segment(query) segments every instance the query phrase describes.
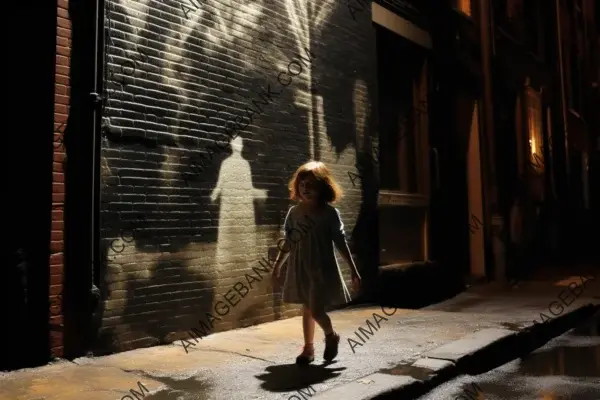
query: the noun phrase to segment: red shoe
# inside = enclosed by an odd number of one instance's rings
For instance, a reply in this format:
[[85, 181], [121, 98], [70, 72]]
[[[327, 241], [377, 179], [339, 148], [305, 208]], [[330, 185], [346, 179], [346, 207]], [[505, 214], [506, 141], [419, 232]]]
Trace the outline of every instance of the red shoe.
[[306, 365], [314, 361], [314, 347], [311, 345], [305, 345], [302, 352], [296, 359], [296, 364], [305, 365]]

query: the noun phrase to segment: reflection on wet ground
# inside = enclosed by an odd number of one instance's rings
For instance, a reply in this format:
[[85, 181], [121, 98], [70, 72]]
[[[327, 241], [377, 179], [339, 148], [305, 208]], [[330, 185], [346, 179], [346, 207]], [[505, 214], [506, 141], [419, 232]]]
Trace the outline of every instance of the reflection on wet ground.
[[[538, 399], [543, 400], [600, 400], [600, 337], [598, 333], [598, 324], [599, 320], [598, 315], [594, 319], [578, 328], [552, 340], [541, 348], [521, 359], [516, 360], [479, 376], [464, 376], [442, 385], [429, 393], [419, 398], [420, 400], [453, 399], [520, 400]], [[466, 394], [465, 388], [471, 388], [474, 383], [481, 388], [482, 392]]]
[[213, 398], [211, 387], [210, 383], [203, 381], [198, 377], [191, 377], [179, 380], [169, 377], [162, 377], [148, 376], [148, 377], [161, 382], [168, 387], [167, 388], [150, 395], [145, 396], [143, 400], [207, 400]]
[[558, 375], [575, 377], [600, 376], [600, 344], [586, 346], [574, 347], [562, 345], [546, 350], [537, 351], [520, 362], [519, 371], [522, 375], [529, 376], [541, 376]]

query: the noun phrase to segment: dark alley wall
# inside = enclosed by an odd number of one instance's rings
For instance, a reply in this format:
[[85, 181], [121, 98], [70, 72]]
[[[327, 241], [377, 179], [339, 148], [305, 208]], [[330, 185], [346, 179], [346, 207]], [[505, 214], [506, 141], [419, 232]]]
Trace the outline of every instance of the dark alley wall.
[[64, 253], [64, 219], [66, 198], [65, 192], [66, 148], [66, 136], [70, 106], [71, 84], [70, 74], [71, 64], [71, 24], [67, 1], [62, 1], [57, 3], [55, 57], [53, 135], [52, 178], [52, 205], [49, 265], [50, 271], [49, 297], [50, 301], [50, 346], [52, 357], [64, 357], [64, 306], [63, 302], [64, 286], [64, 266], [65, 260]]
[[[105, 103], [102, 113], [100, 236], [101, 257], [100, 276], [102, 326], [96, 347], [107, 351], [171, 342], [205, 320], [210, 332], [255, 324], [297, 314], [296, 308], [282, 307], [269, 282], [268, 248], [276, 246], [288, 206], [287, 181], [298, 166], [312, 158], [325, 162], [346, 192], [339, 205], [348, 239], [361, 240], [353, 231], [362, 218], [372, 219], [373, 195], [364, 207], [365, 192], [351, 184], [348, 172], [356, 174], [357, 150], [369, 152], [375, 138], [375, 42], [370, 12], [366, 2], [311, 1], [295, 2], [278, 0], [250, 1], [105, 1]], [[223, 308], [225, 295], [230, 305], [226, 313]], [[365, 222], [363, 236], [373, 227]], [[364, 251], [369, 246], [354, 245]], [[218, 318], [207, 319], [206, 312]]]
[[50, 316], [49, 287], [50, 230], [52, 189], [52, 124], [53, 116], [57, 4], [46, 3], [33, 7], [17, 2], [10, 5], [14, 10], [6, 11], [7, 15], [25, 15], [35, 28], [22, 24], [12, 26], [7, 31], [5, 53], [9, 55], [5, 80], [8, 103], [7, 116], [7, 126], [3, 127], [7, 162], [4, 171], [6, 208], [8, 221], [5, 225], [8, 239], [3, 243], [0, 273], [0, 310], [4, 335], [0, 347], [0, 370], [38, 366], [46, 363], [49, 357], [49, 320]]

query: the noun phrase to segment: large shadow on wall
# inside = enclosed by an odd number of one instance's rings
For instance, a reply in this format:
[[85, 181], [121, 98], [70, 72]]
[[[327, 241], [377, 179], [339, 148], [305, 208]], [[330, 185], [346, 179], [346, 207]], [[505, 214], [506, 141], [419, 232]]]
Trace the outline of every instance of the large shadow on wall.
[[[323, 7], [312, 3], [208, 1], [199, 8], [186, 10], [165, 3], [151, 2], [152, 9], [135, 3], [107, 2], [110, 36], [107, 40], [105, 74], [107, 97], [103, 111], [101, 232], [103, 252], [110, 260], [102, 269], [104, 317], [113, 306], [110, 316], [123, 315], [118, 327], [105, 326], [107, 344], [116, 336], [127, 341], [161, 342], [167, 330], [188, 330], [187, 321], [174, 320], [176, 304], [156, 302], [151, 296], [161, 296], [159, 288], [152, 294], [146, 293], [156, 282], [175, 280], [192, 291], [189, 295], [198, 302], [197, 316], [209, 311], [209, 287], [213, 287], [223, 258], [228, 258], [224, 224], [232, 196], [225, 196], [218, 175], [228, 170], [228, 161], [238, 156], [228, 149], [206, 158], [201, 170], [191, 167], [216, 139], [219, 146], [229, 142], [223, 128], [230, 117], [245, 115], [247, 107], [256, 109], [268, 85], [277, 93], [253, 115], [251, 123], [239, 131], [243, 144], [242, 156], [252, 177], [250, 191], [259, 191], [262, 200], [266, 189], [266, 203], [263, 207], [254, 200], [255, 227], [281, 225], [288, 207], [286, 183], [295, 168], [312, 156], [320, 157], [322, 144], [329, 140], [339, 156], [346, 148], [370, 148], [370, 133], [373, 128], [372, 109], [354, 108], [356, 96], [375, 99], [374, 71], [357, 63], [355, 76], [328, 74], [324, 70], [350, 71], [346, 60], [352, 60], [361, 49], [372, 48], [370, 16], [365, 12], [353, 20], [345, 4], [330, 2]], [[369, 181], [362, 189], [363, 205], [352, 238], [357, 243], [371, 243], [360, 249], [362, 266], [371, 265], [369, 253], [376, 254], [372, 243], [362, 238], [373, 238], [373, 207], [376, 197]], [[288, 87], [282, 87], [276, 79], [300, 53], [303, 70]], [[120, 254], [113, 254], [108, 244], [121, 241], [123, 227], [136, 230], [136, 237]], [[170, 318], [157, 328], [143, 324], [150, 314], [143, 314], [149, 301], [153, 304], [152, 319]], [[353, 41], [328, 42], [326, 37], [336, 29], [334, 37], [345, 37], [338, 29], [346, 29]], [[207, 251], [190, 261], [189, 249], [194, 246]], [[245, 254], [245, 262], [256, 262], [261, 258], [257, 254]], [[126, 223], [133, 214], [142, 214], [143, 222]], [[309, 16], [310, 26], [294, 19], [294, 15]], [[134, 333], [127, 337], [119, 325], [132, 326]], [[366, 170], [374, 168], [369, 158], [359, 161]], [[305, 49], [317, 55], [315, 60], [307, 61]], [[119, 310], [119, 302], [126, 302], [124, 313]], [[344, 103], [344, 112], [337, 107], [341, 98]], [[317, 132], [328, 132], [321, 139]], [[163, 272], [159, 265], [169, 265]]]
[[[218, 207], [209, 197], [217, 182], [220, 165], [231, 155], [230, 148], [207, 157], [206, 148], [216, 143], [220, 146], [229, 142], [223, 128], [228, 117], [244, 111], [244, 106], [252, 100], [265, 81], [261, 74], [252, 74], [243, 69], [251, 67], [250, 60], [243, 59], [242, 31], [227, 19], [230, 11], [236, 15], [243, 11], [221, 5], [220, 9], [202, 8], [184, 14], [180, 8], [161, 4], [140, 11], [123, 6], [119, 1], [107, 2], [110, 36], [107, 40], [107, 101], [104, 109], [103, 144], [103, 216], [109, 219], [128, 211], [145, 214], [147, 222], [144, 227], [144, 239], [136, 242], [137, 251], [146, 248], [177, 251], [192, 242], [215, 243]], [[120, 74], [121, 70], [133, 71], [132, 77], [140, 76], [149, 81], [139, 84], [126, 74]], [[133, 201], [129, 210], [117, 205], [126, 195]], [[102, 233], [105, 238], [118, 237], [118, 231], [109, 228]], [[250, 144], [244, 156], [251, 162], [254, 148]], [[241, 132], [241, 137], [251, 137], [253, 132]], [[126, 122], [125, 118], [134, 119], [136, 127]], [[199, 162], [201, 152], [207, 158]], [[173, 202], [174, 197], [184, 201]], [[186, 227], [179, 225], [184, 220]], [[201, 171], [196, 168], [202, 164]]]
[[[104, 311], [104, 318], [118, 317], [124, 315], [118, 327], [110, 326], [105, 328], [100, 335], [97, 345], [99, 352], [127, 351], [135, 348], [170, 343], [174, 338], [170, 334], [184, 329], [188, 330], [198, 326], [198, 321], [211, 308], [214, 294], [211, 272], [201, 267], [202, 273], [192, 272], [181, 261], [160, 260], [151, 264], [138, 263], [128, 269], [135, 268], [136, 272], [149, 275], [149, 279], [141, 281], [131, 279], [127, 280], [127, 273], [111, 273], [111, 280], [118, 280], [118, 287], [125, 289], [112, 292], [110, 301], [118, 302], [125, 299], [127, 303], [124, 310]], [[110, 269], [123, 271], [125, 266], [112, 264]], [[141, 338], [139, 332], [146, 332]]]
[[[244, 115], [245, 107], [254, 107], [260, 92], [270, 84], [274, 91], [280, 91], [276, 79], [280, 66], [274, 56], [281, 57], [286, 66], [294, 52], [285, 29], [286, 23], [272, 11], [259, 12], [260, 2], [246, 4], [209, 2], [203, 8], [186, 10], [163, 3], [152, 3], [152, 8], [140, 8], [129, 3], [107, 1], [106, 11], [109, 28], [106, 36], [104, 75], [106, 86], [102, 125], [101, 196], [100, 219], [102, 258], [101, 283], [103, 304], [100, 318], [123, 315], [119, 324], [132, 326], [135, 332], [128, 336], [114, 327], [104, 326], [99, 348], [116, 341], [113, 336], [120, 336], [121, 342], [139, 340], [150, 344], [163, 341], [166, 330], [187, 330], [191, 325], [175, 314], [178, 306], [171, 302], [155, 302], [153, 296], [160, 296], [160, 288], [150, 295], [144, 291], [162, 281], [175, 280], [199, 306], [193, 310], [197, 316], [209, 311], [212, 297], [207, 291], [216, 277], [214, 248], [218, 250], [219, 221], [223, 219], [223, 198], [216, 199], [219, 172], [233, 156], [230, 149], [205, 157], [202, 168], [198, 168], [200, 154], [207, 155], [206, 148], [218, 141], [219, 147], [229, 142], [223, 128], [229, 116]], [[243, 158], [247, 160], [256, 179], [253, 188], [259, 191], [268, 190], [266, 207], [256, 207], [258, 224], [281, 223], [281, 214], [267, 211], [287, 209], [285, 182], [291, 162], [284, 157], [285, 151], [277, 135], [295, 129], [292, 90], [284, 89], [281, 95], [264, 107], [264, 112], [255, 114], [250, 125], [238, 133], [244, 140]], [[143, 324], [150, 314], [142, 314], [148, 303], [153, 303], [152, 320], [166, 318], [158, 327]], [[276, 31], [272, 52], [257, 39]], [[196, 258], [190, 261], [189, 249], [191, 245], [209, 248]], [[135, 233], [135, 239], [124, 246], [122, 238], [124, 229]], [[241, 27], [237, 21], [255, 22]], [[119, 302], [126, 302], [125, 309], [119, 308]], [[120, 251], [111, 250], [112, 242]], [[159, 265], [169, 265], [163, 272]], [[285, 121], [281, 116], [293, 116]], [[255, 263], [259, 257], [250, 256]]]
[[[357, 256], [367, 294], [369, 286], [374, 282], [378, 272], [379, 252], [377, 206], [379, 171], [376, 123], [377, 99], [376, 47], [375, 30], [372, 24], [370, 11], [358, 12], [352, 18], [346, 4], [340, 4], [322, 34], [322, 38], [335, 38], [330, 41], [324, 40], [323, 64], [327, 65], [329, 69], [318, 71], [317, 78], [318, 82], [317, 95], [323, 98], [323, 110], [326, 116], [326, 131], [328, 140], [338, 156], [348, 148], [356, 148], [356, 165], [343, 172], [342, 184], [348, 197], [354, 184], [348, 179], [348, 172], [364, 177], [360, 180], [360, 190], [361, 204], [357, 220], [349, 241], [353, 251]], [[340, 45], [340, 25], [349, 30], [344, 38], [344, 45]], [[364, 49], [370, 49], [370, 54], [364, 55]], [[344, 75], [334, 71], [346, 71]], [[360, 58], [356, 54], [363, 54]]]

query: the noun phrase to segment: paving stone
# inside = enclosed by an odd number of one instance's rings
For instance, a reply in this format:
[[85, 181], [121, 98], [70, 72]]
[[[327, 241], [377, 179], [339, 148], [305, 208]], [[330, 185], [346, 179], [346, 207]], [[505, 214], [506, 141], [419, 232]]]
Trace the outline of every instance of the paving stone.
[[384, 392], [395, 390], [399, 390], [403, 387], [420, 382], [410, 376], [400, 376], [376, 373], [369, 375], [350, 383], [336, 387], [323, 393], [312, 397], [316, 399], [323, 400], [329, 399], [334, 400], [342, 399], [347, 400], [367, 400], [372, 399]]
[[508, 336], [516, 334], [512, 330], [493, 328], [490, 329], [485, 329], [466, 336], [456, 341], [444, 345], [424, 354], [425, 357], [451, 361], [456, 362], [462, 357], [473, 354], [476, 351], [480, 350], [493, 343]]
[[450, 361], [440, 359], [430, 358], [421, 358], [413, 363], [412, 366], [416, 367], [429, 369], [435, 372], [442, 370], [442, 369], [450, 367], [454, 365], [454, 363]]

